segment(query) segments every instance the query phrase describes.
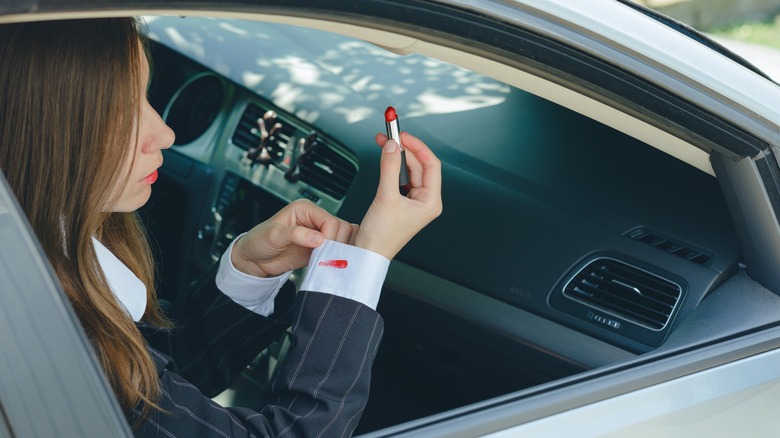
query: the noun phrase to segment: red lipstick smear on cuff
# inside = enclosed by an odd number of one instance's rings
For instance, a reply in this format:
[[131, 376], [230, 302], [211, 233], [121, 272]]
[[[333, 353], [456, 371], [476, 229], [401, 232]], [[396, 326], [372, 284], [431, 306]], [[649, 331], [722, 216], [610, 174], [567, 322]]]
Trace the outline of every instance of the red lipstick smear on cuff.
[[320, 266], [337, 268], [338, 269], [345, 269], [348, 265], [348, 261], [339, 259], [338, 260], [334, 260], [322, 261], [317, 264]]
[[157, 181], [158, 175], [158, 170], [156, 170], [153, 172], [145, 178], [144, 178], [143, 182], [147, 183], [148, 184], [152, 184]]

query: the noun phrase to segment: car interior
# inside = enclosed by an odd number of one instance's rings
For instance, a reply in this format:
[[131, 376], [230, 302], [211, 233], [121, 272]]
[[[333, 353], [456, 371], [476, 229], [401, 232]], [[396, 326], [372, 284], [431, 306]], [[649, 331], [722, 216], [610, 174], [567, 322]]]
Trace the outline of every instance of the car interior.
[[[378, 309], [385, 321], [385, 334], [373, 370], [371, 397], [356, 434], [366, 433], [656, 354], [682, 351], [776, 324], [780, 318], [780, 297], [748, 275], [728, 182], [715, 177], [729, 161], [670, 134], [666, 130], [542, 77], [469, 52], [384, 31], [307, 18], [265, 17], [269, 21], [189, 16], [145, 16], [152, 70], [149, 100], [176, 134], [176, 143], [168, 150], [150, 201], [141, 211], [158, 261], [160, 299], [172, 303], [217, 260], [234, 238], [293, 200], [305, 198], [349, 222], [359, 223], [373, 198], [377, 186], [379, 154], [373, 135], [384, 131], [383, 114], [388, 105], [397, 109], [401, 128], [424, 140], [443, 162], [443, 214], [417, 235], [391, 263]], [[229, 390], [216, 398], [220, 403], [255, 408], [253, 395], [266, 386], [289, 340], [284, 339], [258, 356]], [[305, 274], [302, 270], [291, 277], [299, 283]]]

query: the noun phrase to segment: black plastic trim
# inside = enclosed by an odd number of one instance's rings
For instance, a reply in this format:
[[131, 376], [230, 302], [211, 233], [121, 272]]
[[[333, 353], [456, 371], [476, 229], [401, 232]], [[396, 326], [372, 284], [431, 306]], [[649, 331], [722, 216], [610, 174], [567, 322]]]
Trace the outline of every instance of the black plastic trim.
[[780, 295], [780, 272], [777, 268], [780, 264], [780, 224], [777, 219], [780, 215], [778, 208], [780, 204], [780, 173], [773, 155], [763, 154], [755, 159], [745, 158], [738, 161], [714, 153], [711, 157], [712, 165], [722, 189], [733, 220], [742, 249], [748, 273], [767, 288]]
[[634, 360], [611, 367], [605, 367], [476, 404], [364, 435], [363, 438], [374, 438], [394, 436], [437, 438], [461, 438], [480, 436], [547, 417], [699, 372], [780, 348], [780, 328], [774, 323], [730, 338], [705, 345], [693, 346], [684, 350], [645, 355]]
[[[660, 346], [668, 335], [675, 322], [677, 315], [681, 313], [689, 293], [689, 284], [686, 279], [652, 264], [645, 260], [639, 260], [625, 254], [606, 252], [597, 252], [586, 257], [572, 267], [550, 293], [548, 300], [550, 306], [568, 315], [575, 317], [578, 321], [563, 321], [568, 325], [572, 325], [581, 331], [603, 340], [608, 341], [635, 353], [646, 353], [654, 347]], [[574, 300], [564, 293], [565, 286], [582, 270], [595, 261], [603, 259], [614, 260], [645, 272], [674, 284], [679, 288], [680, 293], [665, 325], [661, 329], [656, 330], [645, 327], [623, 317], [614, 315], [603, 309], [597, 309], [578, 300]], [[610, 324], [616, 320], [619, 324]]]
[[761, 158], [754, 160], [757, 169], [773, 209], [775, 217], [780, 217], [780, 168], [772, 155], [763, 155]]

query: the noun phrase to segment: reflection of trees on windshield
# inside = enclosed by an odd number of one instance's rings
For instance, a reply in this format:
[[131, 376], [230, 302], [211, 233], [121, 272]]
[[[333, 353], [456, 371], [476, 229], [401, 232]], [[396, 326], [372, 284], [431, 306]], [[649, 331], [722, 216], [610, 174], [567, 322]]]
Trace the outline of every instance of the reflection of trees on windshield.
[[148, 19], [151, 38], [165, 43], [209, 67], [268, 98], [280, 107], [310, 122], [314, 122], [325, 113], [339, 115], [348, 123], [356, 123], [380, 115], [389, 104], [394, 105], [405, 118], [466, 111], [501, 104], [511, 89], [500, 82], [438, 60], [417, 55], [399, 56], [369, 43], [330, 33], [292, 26], [269, 23], [218, 19], [161, 17]]

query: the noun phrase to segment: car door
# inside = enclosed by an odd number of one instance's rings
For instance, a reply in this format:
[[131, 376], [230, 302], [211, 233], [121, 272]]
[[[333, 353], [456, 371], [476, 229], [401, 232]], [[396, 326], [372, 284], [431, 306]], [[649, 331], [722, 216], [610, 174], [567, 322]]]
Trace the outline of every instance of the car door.
[[52, 272], [47, 260], [14, 199], [4, 178], [0, 172], [0, 413], [0, 436], [30, 437], [35, 436], [130, 437], [130, 430], [110, 387], [107, 383], [75, 314]]

